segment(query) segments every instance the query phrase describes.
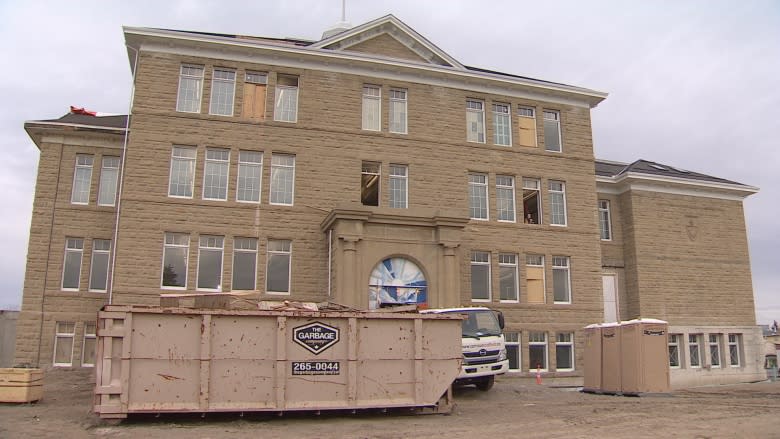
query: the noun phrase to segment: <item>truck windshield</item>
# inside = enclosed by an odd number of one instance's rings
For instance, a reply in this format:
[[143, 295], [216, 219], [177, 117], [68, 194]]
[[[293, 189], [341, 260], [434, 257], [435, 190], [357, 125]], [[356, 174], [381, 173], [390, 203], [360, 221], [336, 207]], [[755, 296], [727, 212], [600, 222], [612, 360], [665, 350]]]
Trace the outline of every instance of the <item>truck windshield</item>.
[[479, 338], [485, 336], [496, 336], [501, 335], [501, 330], [497, 319], [494, 313], [488, 310], [481, 310], [477, 311], [460, 311], [467, 318], [462, 321], [462, 336], [465, 337]]

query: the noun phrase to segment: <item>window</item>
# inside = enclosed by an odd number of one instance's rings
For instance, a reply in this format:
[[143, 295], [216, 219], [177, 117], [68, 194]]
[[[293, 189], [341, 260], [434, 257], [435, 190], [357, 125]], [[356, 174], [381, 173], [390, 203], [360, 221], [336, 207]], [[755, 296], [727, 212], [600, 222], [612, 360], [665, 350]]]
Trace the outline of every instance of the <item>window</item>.
[[556, 111], [543, 111], [544, 119], [544, 128], [545, 150], [553, 152], [562, 152], [561, 144], [560, 121], [560, 113]]
[[710, 334], [709, 337], [710, 359], [711, 361], [710, 363], [712, 368], [717, 368], [721, 367], [720, 350], [720, 334]]
[[233, 70], [214, 68], [213, 73], [209, 113], [214, 115], [233, 116], [236, 72]]
[[227, 200], [227, 192], [229, 161], [230, 151], [226, 149], [207, 148], [205, 166], [203, 176], [203, 199], [208, 200]]
[[574, 370], [574, 358], [573, 335], [572, 333], [558, 333], [556, 336], [556, 371], [570, 371]]
[[511, 131], [511, 127], [510, 106], [507, 104], [493, 104], [492, 107], [493, 113], [494, 135], [494, 142], [496, 145], [511, 146], [512, 142]]
[[82, 358], [81, 363], [82, 367], [94, 367], [96, 355], [96, 322], [85, 322], [84, 325], [83, 344], [82, 349]]
[[551, 180], [549, 183], [550, 198], [551, 218], [551, 224], [554, 225], [567, 226], [567, 220], [566, 204], [565, 193], [565, 183]]
[[392, 164], [390, 165], [389, 196], [390, 196], [389, 203], [392, 208], [408, 208], [408, 168], [406, 165]]
[[174, 197], [192, 198], [193, 190], [196, 155], [196, 148], [192, 147], [178, 146], [173, 146], [172, 153], [169, 188], [169, 196]]
[[256, 290], [257, 239], [253, 238], [234, 238], [234, 245], [233, 269], [232, 290]]
[[111, 245], [111, 241], [103, 239], [95, 239], [93, 242], [92, 256], [90, 272], [89, 290], [103, 292], [107, 290], [107, 284], [109, 264]]
[[527, 224], [540, 224], [541, 216], [541, 204], [540, 183], [539, 179], [523, 178], [523, 202], [524, 222]]
[[222, 269], [224, 238], [219, 236], [205, 236], [200, 236], [199, 243], [198, 271], [197, 282], [197, 290], [221, 291]]
[[518, 126], [519, 135], [518, 144], [522, 146], [531, 147], [537, 147], [536, 121], [535, 116], [535, 110], [531, 107], [522, 107], [518, 107]]
[[407, 134], [407, 91], [399, 89], [390, 89], [389, 114], [389, 131], [392, 133]]
[[499, 266], [500, 288], [500, 301], [517, 302], [518, 300], [518, 279], [517, 254], [499, 254]]
[[469, 174], [469, 199], [470, 215], [471, 219], [488, 220], [488, 212], [487, 175], [483, 174]]
[[520, 333], [516, 332], [505, 332], [505, 345], [507, 352], [507, 357], [509, 361], [509, 371], [517, 372], [521, 371], [520, 338]]
[[266, 91], [267, 77], [266, 73], [247, 71], [245, 77], [242, 112], [242, 118], [257, 121], [264, 120], [265, 116], [266, 100]]
[[80, 277], [84, 240], [80, 238], [67, 238], [62, 278], [62, 290], [79, 290], [80, 284]]
[[490, 267], [490, 253], [481, 251], [473, 251], [471, 254], [471, 295], [473, 301], [490, 301], [491, 282]]
[[242, 202], [260, 202], [262, 168], [263, 158], [263, 153], [255, 151], [239, 151], [239, 158], [237, 182], [236, 197], [237, 201]]
[[610, 204], [608, 200], [599, 200], [598, 205], [599, 215], [599, 219], [600, 235], [601, 239], [607, 241], [611, 240], [611, 225], [610, 208]]
[[729, 364], [733, 367], [740, 367], [740, 340], [741, 336], [737, 334], [728, 334]]
[[167, 288], [182, 289], [186, 288], [187, 282], [187, 266], [189, 247], [189, 235], [182, 233], [165, 233], [164, 240], [162, 277], [162, 287]]
[[690, 367], [695, 368], [701, 367], [701, 334], [692, 334], [688, 338], [689, 356], [690, 362]]
[[485, 143], [484, 116], [484, 107], [482, 101], [470, 100], [466, 100], [466, 107], [467, 133], [467, 141], [472, 142]]
[[270, 193], [270, 204], [281, 205], [293, 205], [294, 184], [295, 172], [295, 156], [283, 154], [272, 154], [271, 172]]
[[554, 301], [556, 303], [571, 303], [570, 286], [570, 279], [569, 258], [562, 256], [553, 256], [553, 279]]
[[75, 322], [56, 322], [55, 333], [53, 366], [68, 367], [72, 365], [75, 331]]
[[542, 371], [547, 371], [547, 352], [548, 348], [547, 341], [547, 334], [543, 332], [529, 332], [529, 343], [528, 347], [529, 351], [529, 371], [533, 372], [537, 370]]
[[74, 204], [88, 204], [90, 192], [93, 161], [93, 155], [79, 154], [76, 157], [76, 161], [73, 181], [71, 202]]
[[381, 165], [380, 163], [376, 162], [363, 161], [361, 168], [361, 204], [368, 206], [379, 206], [380, 195]]
[[515, 222], [515, 202], [514, 177], [508, 176], [496, 176], [496, 196], [498, 215], [498, 221]]
[[362, 130], [381, 131], [381, 89], [377, 86], [367, 86], [369, 85], [363, 87], [362, 101]]
[[177, 111], [183, 112], [200, 113], [200, 108], [204, 68], [201, 66], [181, 65], [177, 101]]
[[98, 198], [98, 205], [105, 206], [115, 206], [120, 159], [118, 157], [112, 157], [104, 156], [102, 159], [102, 165]]
[[680, 368], [680, 349], [679, 351], [680, 343], [680, 334], [670, 334], [669, 337], [668, 347], [669, 357], [669, 366], [673, 368]]
[[540, 255], [526, 255], [526, 294], [528, 303], [542, 304], [546, 302], [545, 297], [545, 283], [544, 260], [544, 256]]
[[290, 292], [291, 262], [291, 241], [287, 240], [268, 240], [267, 256], [266, 293], [289, 294]]
[[275, 102], [274, 121], [297, 122], [298, 93], [298, 77], [286, 75], [278, 75], [275, 96]]

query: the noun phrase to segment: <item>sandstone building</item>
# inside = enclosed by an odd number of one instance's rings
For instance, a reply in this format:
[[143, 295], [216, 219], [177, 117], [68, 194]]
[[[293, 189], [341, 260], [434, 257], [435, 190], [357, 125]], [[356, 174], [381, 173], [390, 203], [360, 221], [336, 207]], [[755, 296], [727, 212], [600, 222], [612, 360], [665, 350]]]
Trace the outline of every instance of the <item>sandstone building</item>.
[[314, 42], [141, 28], [124, 28], [134, 86], [131, 117], [79, 114], [25, 123], [25, 128], [41, 151], [20, 320], [15, 362], [70, 367], [94, 365], [95, 313], [104, 304], [159, 304], [161, 295], [240, 293], [253, 300], [331, 301], [364, 309], [388, 303], [425, 303], [430, 307], [483, 305], [504, 311], [512, 374], [543, 372], [552, 377], [582, 377], [582, 328], [589, 323], [647, 317], [669, 320], [673, 385], [752, 380], [761, 374], [761, 334], [756, 325], [742, 200], [757, 188], [644, 160], [629, 164], [594, 160], [590, 111], [608, 95], [598, 91], [464, 66], [391, 14]]

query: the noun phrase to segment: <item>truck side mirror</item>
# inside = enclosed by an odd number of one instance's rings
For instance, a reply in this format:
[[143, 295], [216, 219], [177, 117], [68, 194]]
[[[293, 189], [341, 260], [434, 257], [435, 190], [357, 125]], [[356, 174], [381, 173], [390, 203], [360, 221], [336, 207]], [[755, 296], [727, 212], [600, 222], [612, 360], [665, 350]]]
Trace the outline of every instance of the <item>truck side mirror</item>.
[[503, 313], [500, 311], [494, 311], [498, 320], [499, 326], [501, 330], [503, 330], [505, 326], [505, 321]]

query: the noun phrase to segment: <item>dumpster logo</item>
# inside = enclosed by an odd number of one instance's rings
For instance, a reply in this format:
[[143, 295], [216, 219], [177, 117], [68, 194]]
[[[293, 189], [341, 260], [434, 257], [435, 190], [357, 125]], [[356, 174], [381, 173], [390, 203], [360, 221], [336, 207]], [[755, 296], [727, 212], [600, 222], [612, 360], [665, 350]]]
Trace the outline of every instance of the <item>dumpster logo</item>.
[[309, 351], [316, 355], [320, 354], [339, 341], [339, 329], [324, 324], [319, 322], [309, 324], [294, 328], [293, 333], [294, 341]]

